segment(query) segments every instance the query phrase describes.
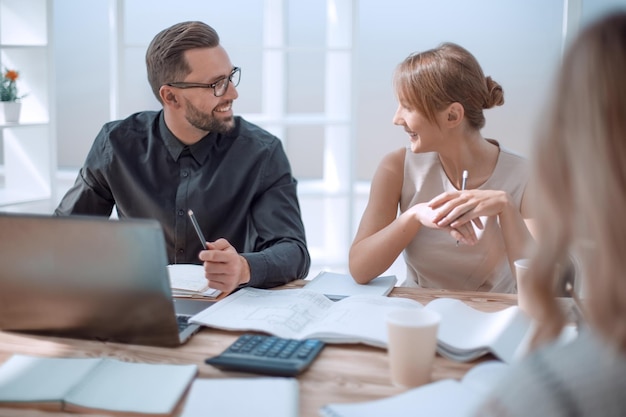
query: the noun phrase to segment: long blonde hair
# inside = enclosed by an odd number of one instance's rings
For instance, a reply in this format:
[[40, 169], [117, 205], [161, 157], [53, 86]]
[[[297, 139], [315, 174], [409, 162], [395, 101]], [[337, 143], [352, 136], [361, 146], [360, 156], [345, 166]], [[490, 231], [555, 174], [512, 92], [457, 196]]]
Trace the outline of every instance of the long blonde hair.
[[554, 275], [555, 264], [563, 264], [572, 251], [580, 263], [580, 274], [585, 281], [584, 305], [589, 325], [619, 350], [626, 352], [626, 220], [622, 214], [626, 204], [626, 13], [614, 13], [599, 20], [584, 29], [568, 49], [557, 77], [555, 90], [534, 148], [536, 198], [538, 230], [538, 248], [531, 264], [532, 290], [540, 308], [537, 312], [541, 326], [535, 336], [535, 346], [555, 336], [564, 324], [564, 317], [554, 298], [557, 293]]

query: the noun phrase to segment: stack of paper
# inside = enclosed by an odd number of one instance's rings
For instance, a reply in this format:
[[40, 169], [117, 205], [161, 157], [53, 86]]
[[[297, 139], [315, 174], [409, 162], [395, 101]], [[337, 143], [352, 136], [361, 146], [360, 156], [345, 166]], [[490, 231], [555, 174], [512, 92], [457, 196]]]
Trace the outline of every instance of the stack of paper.
[[209, 298], [214, 298], [220, 295], [221, 291], [214, 289], [208, 287], [209, 281], [205, 278], [203, 265], [187, 264], [173, 264], [167, 266], [172, 290], [173, 296], [178, 297]]
[[383, 348], [387, 347], [387, 334], [385, 317], [388, 312], [401, 308], [423, 308], [419, 302], [406, 298], [375, 295], [354, 295], [335, 302], [320, 293], [303, 288], [299, 289], [269, 290], [246, 287], [222, 299], [209, 308], [191, 318], [190, 322], [226, 330], [246, 331], [250, 330], [266, 332], [281, 337], [298, 339], [315, 338], [330, 343], [361, 343]]
[[[212, 307], [193, 316], [189, 321], [202, 325], [227, 330], [266, 332], [280, 337], [297, 339], [316, 338], [328, 343], [362, 343], [377, 347], [386, 348], [388, 343], [385, 316], [391, 311], [401, 308], [424, 308], [438, 312], [442, 317], [438, 332], [438, 353], [452, 360], [466, 362], [491, 353], [503, 361], [510, 363], [526, 354], [529, 339], [533, 330], [531, 320], [515, 305], [499, 311], [489, 312], [479, 311], [459, 300], [444, 297], [433, 300], [425, 306], [413, 299], [375, 295], [353, 295], [334, 302], [320, 292], [307, 290], [308, 285], [301, 289], [268, 290], [253, 288], [244, 288], [215, 303]], [[564, 342], [574, 339], [576, 334], [568, 331]]]

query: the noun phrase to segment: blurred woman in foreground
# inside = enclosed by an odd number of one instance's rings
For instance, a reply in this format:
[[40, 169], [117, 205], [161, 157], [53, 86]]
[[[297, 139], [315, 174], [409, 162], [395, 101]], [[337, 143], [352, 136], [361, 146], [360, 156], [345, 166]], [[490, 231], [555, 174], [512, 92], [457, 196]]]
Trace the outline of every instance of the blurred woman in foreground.
[[[532, 292], [539, 326], [533, 340], [533, 352], [513, 368], [476, 415], [483, 416], [626, 416], [626, 221], [620, 216], [626, 204], [626, 13], [617, 13], [605, 17], [584, 29], [568, 50], [556, 81], [556, 89], [534, 150], [534, 183], [538, 191], [537, 204], [538, 247], [531, 264]], [[570, 250], [579, 261], [584, 290], [583, 309], [587, 322], [576, 340], [568, 344], [550, 344], [560, 333], [565, 323], [564, 315], [554, 297], [558, 290], [554, 277], [554, 266], [565, 261]]]

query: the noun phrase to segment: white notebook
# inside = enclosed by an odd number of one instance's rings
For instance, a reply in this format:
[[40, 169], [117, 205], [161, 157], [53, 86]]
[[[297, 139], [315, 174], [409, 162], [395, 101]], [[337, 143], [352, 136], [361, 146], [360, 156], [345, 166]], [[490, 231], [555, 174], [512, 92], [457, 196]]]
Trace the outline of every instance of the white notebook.
[[446, 379], [435, 382], [411, 389], [401, 394], [377, 400], [355, 403], [335, 403], [326, 405], [319, 410], [320, 415], [324, 417], [402, 417], [413, 416], [436, 417], [473, 417], [476, 410], [486, 398], [489, 392], [505, 374], [509, 365], [496, 361], [489, 361], [477, 365], [468, 372], [461, 381]]
[[299, 413], [299, 385], [296, 379], [292, 378], [270, 377], [260, 377], [257, 378], [196, 379], [192, 384], [181, 417], [198, 417], [217, 416], [240, 417], [297, 417]]
[[15, 406], [70, 411], [104, 411], [118, 413], [140, 413], [150, 415], [168, 415], [173, 411], [187, 388], [197, 373], [197, 365], [150, 364], [126, 362], [110, 358], [54, 358], [14, 355], [0, 366], [0, 406]]
[[377, 277], [367, 284], [360, 284], [355, 281], [353, 277], [347, 274], [342, 274], [325, 271], [322, 271], [304, 286], [308, 290], [319, 292], [325, 295], [330, 299], [337, 300], [354, 295], [388, 295], [394, 287], [397, 282], [397, 277], [394, 275]]

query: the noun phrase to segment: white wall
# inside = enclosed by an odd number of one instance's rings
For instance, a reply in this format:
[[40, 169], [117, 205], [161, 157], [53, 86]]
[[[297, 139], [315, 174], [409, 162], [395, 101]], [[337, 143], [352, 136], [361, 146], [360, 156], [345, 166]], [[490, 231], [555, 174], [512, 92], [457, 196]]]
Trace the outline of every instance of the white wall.
[[397, 105], [391, 86], [391, 77], [396, 65], [412, 52], [432, 48], [445, 41], [455, 42], [465, 47], [476, 56], [486, 74], [502, 85], [505, 95], [505, 105], [485, 112], [487, 122], [483, 135], [499, 140], [504, 146], [527, 155], [529, 142], [552, 74], [560, 56], [563, 7], [563, 1], [527, 0], [523, 1], [479, 0], [468, 1], [456, 0], [437, 2], [426, 0], [386, 0], [383, 7], [389, 12], [382, 13], [380, 0], [364, 0], [359, 2], [358, 65], [357, 135], [359, 144], [357, 162], [359, 179], [370, 179], [382, 153], [406, 145], [407, 140], [402, 128], [393, 126], [391, 121]]
[[[529, 141], [549, 87], [552, 74], [561, 52], [564, 0], [524, 0], [450, 0], [443, 2], [420, 0], [362, 0], [355, 2], [355, 65], [356, 169], [358, 180], [369, 180], [382, 154], [407, 143], [402, 131], [391, 123], [396, 104], [391, 87], [391, 77], [394, 67], [411, 52], [431, 48], [444, 41], [454, 41], [468, 48], [478, 59], [486, 73], [503, 85], [506, 105], [486, 112], [487, 124], [483, 134], [499, 139], [505, 146], [527, 155]], [[118, 13], [126, 13], [129, 24], [121, 29], [129, 43], [137, 46], [122, 57], [123, 70], [128, 75], [124, 81], [118, 111], [120, 117], [147, 107], [158, 108], [146, 82], [143, 58], [145, 45], [155, 33], [174, 22], [190, 19], [204, 20], [217, 29], [234, 62], [244, 68], [237, 109], [241, 113], [259, 113], [261, 108], [261, 56], [263, 0], [233, 0], [229, 1], [195, 0], [176, 1], [160, 0], [54, 0], [55, 44], [57, 55], [58, 162], [60, 167], [79, 167], [100, 125], [110, 119], [110, 67], [109, 4], [122, 4]], [[292, 0], [287, 2], [290, 9], [288, 31], [293, 43], [312, 46], [308, 54], [295, 55], [292, 61], [288, 96], [289, 104], [294, 111], [319, 107], [323, 104], [323, 88], [314, 88], [323, 83], [324, 68], [314, 47], [324, 41], [324, 1], [304, 2]], [[321, 145], [307, 141], [316, 133], [299, 132], [302, 146], [292, 147], [295, 169], [308, 178], [321, 174]], [[570, 4], [580, 4], [583, 23], [615, 7], [626, 7], [626, 0], [570, 0]]]
[[108, 1], [104, 0], [89, 1], [71, 0], [55, 0], [53, 9], [55, 65], [56, 66], [57, 142], [58, 163], [60, 167], [80, 167], [96, 135], [103, 123], [109, 121], [109, 105], [110, 77], [108, 7]]

